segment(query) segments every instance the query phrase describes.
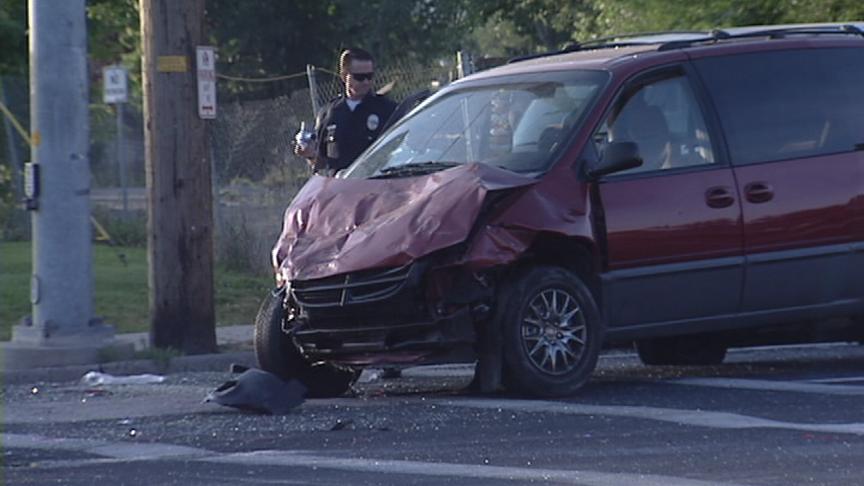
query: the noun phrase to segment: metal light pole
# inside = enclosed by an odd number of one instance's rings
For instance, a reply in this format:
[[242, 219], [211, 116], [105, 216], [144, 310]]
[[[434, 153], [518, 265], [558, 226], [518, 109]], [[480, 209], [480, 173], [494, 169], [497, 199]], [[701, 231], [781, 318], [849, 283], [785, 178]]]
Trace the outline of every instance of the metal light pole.
[[31, 282], [32, 318], [13, 329], [13, 340], [5, 349], [5, 366], [19, 368], [97, 362], [100, 349], [113, 344], [113, 329], [93, 319], [93, 282], [91, 268], [92, 257], [89, 196], [90, 192], [88, 90], [85, 8], [85, 0], [29, 0], [32, 165], [28, 171], [28, 189], [32, 219], [33, 272]]

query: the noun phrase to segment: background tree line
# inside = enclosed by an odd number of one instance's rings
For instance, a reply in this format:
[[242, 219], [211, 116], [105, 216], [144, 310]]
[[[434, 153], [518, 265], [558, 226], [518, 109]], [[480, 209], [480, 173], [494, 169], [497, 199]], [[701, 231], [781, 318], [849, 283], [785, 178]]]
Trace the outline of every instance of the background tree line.
[[[206, 0], [206, 19], [211, 44], [219, 48], [218, 73], [241, 78], [263, 78], [302, 73], [308, 63], [334, 71], [338, 53], [346, 46], [362, 46], [373, 52], [383, 66], [392, 60], [424, 67], [452, 61], [455, 50], [464, 50], [476, 57], [507, 57], [558, 49], [570, 43], [614, 34], [671, 30], [706, 30], [726, 26], [852, 20], [864, 20], [864, 3], [860, 0], [659, 0], [363, 0]], [[118, 63], [130, 69], [133, 106], [140, 105], [140, 53], [139, 0], [87, 0], [92, 97], [91, 122], [94, 135], [110, 133], [113, 122], [111, 108], [101, 104], [101, 66]], [[16, 77], [24, 87], [28, 70], [27, 25], [27, 0], [0, 0], [0, 89], [4, 77]], [[232, 100], [272, 99], [307, 86], [304, 76], [269, 83], [219, 82], [220, 95]], [[0, 218], [9, 203], [10, 174], [6, 150], [0, 149]], [[26, 127], [27, 109], [23, 101], [16, 111]], [[8, 147], [6, 130], [0, 130], [1, 147]]]
[[[696, 3], [689, 0], [365, 0], [361, 3], [354, 0], [207, 0], [207, 21], [212, 44], [218, 46], [220, 73], [243, 77], [263, 77], [302, 72], [308, 63], [333, 69], [338, 51], [347, 46], [360, 45], [370, 50], [384, 63], [391, 58], [408, 59], [424, 64], [444, 59], [460, 48], [478, 56], [510, 56], [561, 48], [568, 43], [619, 33], [671, 30], [703, 30], [727, 26], [864, 19], [864, 3], [859, 0], [710, 0]], [[119, 62], [135, 69], [140, 61], [138, 0], [88, 0], [87, 5], [91, 57], [95, 65]], [[0, 75], [27, 73], [26, 0], [5, 0], [0, 5]], [[292, 88], [291, 80], [254, 88], [268, 97]], [[251, 89], [237, 85], [233, 89]]]

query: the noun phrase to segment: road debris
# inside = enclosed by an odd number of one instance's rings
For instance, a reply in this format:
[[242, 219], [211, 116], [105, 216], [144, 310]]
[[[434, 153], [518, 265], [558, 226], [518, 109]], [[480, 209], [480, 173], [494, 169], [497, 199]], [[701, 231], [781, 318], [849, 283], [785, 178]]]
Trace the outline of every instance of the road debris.
[[84, 385], [91, 386], [116, 385], [147, 384], [155, 384], [165, 382], [165, 377], [160, 375], [146, 374], [120, 376], [116, 376], [105, 373], [94, 371], [89, 371], [81, 378], [80, 383]]
[[363, 369], [359, 377], [356, 381], [357, 384], [365, 384], [373, 382], [379, 380], [381, 377], [382, 370], [374, 369]]
[[294, 379], [286, 381], [271, 373], [255, 368], [249, 368], [244, 371], [236, 378], [226, 382], [207, 394], [203, 402], [213, 402], [222, 405], [253, 412], [277, 415], [286, 414], [303, 402], [307, 391], [306, 387], [300, 382]]
[[330, 431], [336, 431], [348, 429], [349, 430], [354, 430], [354, 420], [350, 419], [342, 420], [344, 419], [338, 419], [334, 425], [330, 429]]

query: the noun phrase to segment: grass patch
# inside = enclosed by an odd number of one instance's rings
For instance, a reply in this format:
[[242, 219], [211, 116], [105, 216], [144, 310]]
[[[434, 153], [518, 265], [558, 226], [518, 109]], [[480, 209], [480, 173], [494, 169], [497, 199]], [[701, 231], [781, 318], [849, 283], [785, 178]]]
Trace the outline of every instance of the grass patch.
[[[106, 322], [115, 325], [118, 332], [143, 332], [149, 330], [149, 322], [146, 249], [131, 247], [111, 247], [104, 245], [93, 245], [94, 312]], [[0, 340], [10, 340], [12, 327], [23, 316], [31, 313], [29, 293], [31, 266], [31, 242], [2, 242], [0, 246]], [[251, 324], [261, 300], [272, 286], [273, 281], [270, 275], [254, 275], [240, 271], [216, 267], [214, 274], [216, 317], [218, 325]]]

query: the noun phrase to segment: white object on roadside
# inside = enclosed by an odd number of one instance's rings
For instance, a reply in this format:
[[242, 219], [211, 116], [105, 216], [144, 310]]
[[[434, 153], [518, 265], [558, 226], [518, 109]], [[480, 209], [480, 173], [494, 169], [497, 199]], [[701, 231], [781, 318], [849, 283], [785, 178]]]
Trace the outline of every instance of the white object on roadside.
[[381, 378], [382, 370], [376, 369], [367, 369], [362, 370], [359, 378], [357, 379], [357, 383], [365, 384], [377, 381]]
[[116, 376], [101, 372], [91, 371], [85, 374], [80, 380], [81, 384], [91, 386], [114, 385], [143, 384], [150, 384], [161, 383], [165, 381], [165, 377], [160, 375], [146, 374], [120, 376]]

